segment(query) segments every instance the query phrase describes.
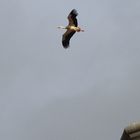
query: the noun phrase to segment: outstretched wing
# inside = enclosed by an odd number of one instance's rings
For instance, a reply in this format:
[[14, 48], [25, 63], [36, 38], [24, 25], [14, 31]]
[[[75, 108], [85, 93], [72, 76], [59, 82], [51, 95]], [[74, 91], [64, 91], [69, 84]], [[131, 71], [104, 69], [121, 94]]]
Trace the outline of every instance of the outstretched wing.
[[62, 39], [62, 44], [64, 48], [68, 48], [69, 46], [71, 37], [75, 34], [75, 31], [69, 30], [68, 30], [63, 34]]
[[76, 10], [74, 9], [73, 9], [68, 16], [69, 24], [70, 26], [74, 26], [77, 27], [78, 25], [78, 23], [76, 17], [78, 14]]

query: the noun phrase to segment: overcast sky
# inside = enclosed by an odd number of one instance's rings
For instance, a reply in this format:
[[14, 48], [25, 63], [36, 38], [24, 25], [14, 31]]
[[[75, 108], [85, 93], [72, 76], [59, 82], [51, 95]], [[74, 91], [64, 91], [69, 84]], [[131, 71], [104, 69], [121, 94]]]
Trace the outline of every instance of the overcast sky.
[[[0, 3], [0, 139], [3, 140], [94, 140], [119, 140], [123, 130], [129, 123], [140, 121], [140, 0], [70, 0], [6, 0], [1, 0]], [[75, 34], [71, 40], [70, 48], [64, 49], [61, 44], [61, 39], [64, 31], [56, 28], [60, 25], [67, 26], [67, 16], [74, 7], [78, 12], [78, 23], [86, 32]]]

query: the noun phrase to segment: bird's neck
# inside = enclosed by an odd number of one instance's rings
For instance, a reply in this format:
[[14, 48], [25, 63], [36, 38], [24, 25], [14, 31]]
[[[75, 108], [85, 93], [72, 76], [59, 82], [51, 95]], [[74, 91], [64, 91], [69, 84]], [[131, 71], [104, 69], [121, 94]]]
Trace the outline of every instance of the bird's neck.
[[59, 29], [66, 29], [66, 27], [62, 26], [58, 26]]

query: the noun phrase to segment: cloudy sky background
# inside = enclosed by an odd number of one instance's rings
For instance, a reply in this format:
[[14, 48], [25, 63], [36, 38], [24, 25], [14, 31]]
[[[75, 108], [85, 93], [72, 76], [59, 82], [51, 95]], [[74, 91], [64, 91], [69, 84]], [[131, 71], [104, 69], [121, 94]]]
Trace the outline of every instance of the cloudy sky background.
[[[95, 139], [99, 140], [103, 139], [108, 140], [119, 140], [124, 127], [133, 122], [140, 121], [140, 60], [140, 0], [88, 0], [84, 1], [78, 0], [58, 0], [10, 0], [6, 1], [2, 0], [0, 2], [0, 139], [3, 140], [87, 140]], [[67, 15], [73, 8], [77, 9], [79, 13], [78, 19], [80, 26], [86, 31], [83, 33], [77, 33], [71, 40], [71, 47], [68, 49], [63, 49], [61, 42], [61, 37], [64, 31], [55, 28], [60, 25], [67, 25]]]

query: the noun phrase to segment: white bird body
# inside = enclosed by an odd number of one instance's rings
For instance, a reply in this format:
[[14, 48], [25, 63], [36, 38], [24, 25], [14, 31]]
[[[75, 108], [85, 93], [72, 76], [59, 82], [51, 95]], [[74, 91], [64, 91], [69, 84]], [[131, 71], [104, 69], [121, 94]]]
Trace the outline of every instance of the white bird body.
[[81, 27], [69, 26], [65, 26], [67, 27], [62, 26], [58, 26], [58, 28], [63, 29], [73, 30], [79, 32], [80, 31], [84, 32], [85, 31], [79, 28]]
[[79, 31], [84, 32], [84, 30], [82, 30], [79, 26], [78, 28], [78, 23], [76, 17], [78, 14], [76, 10], [74, 9], [73, 9], [68, 16], [69, 24], [69, 25], [65, 27], [61, 26], [58, 26], [58, 28], [64, 29], [68, 30], [63, 34], [62, 39], [62, 44], [64, 48], [68, 48], [69, 47], [69, 43], [71, 38], [75, 33], [76, 32], [81, 32]]

